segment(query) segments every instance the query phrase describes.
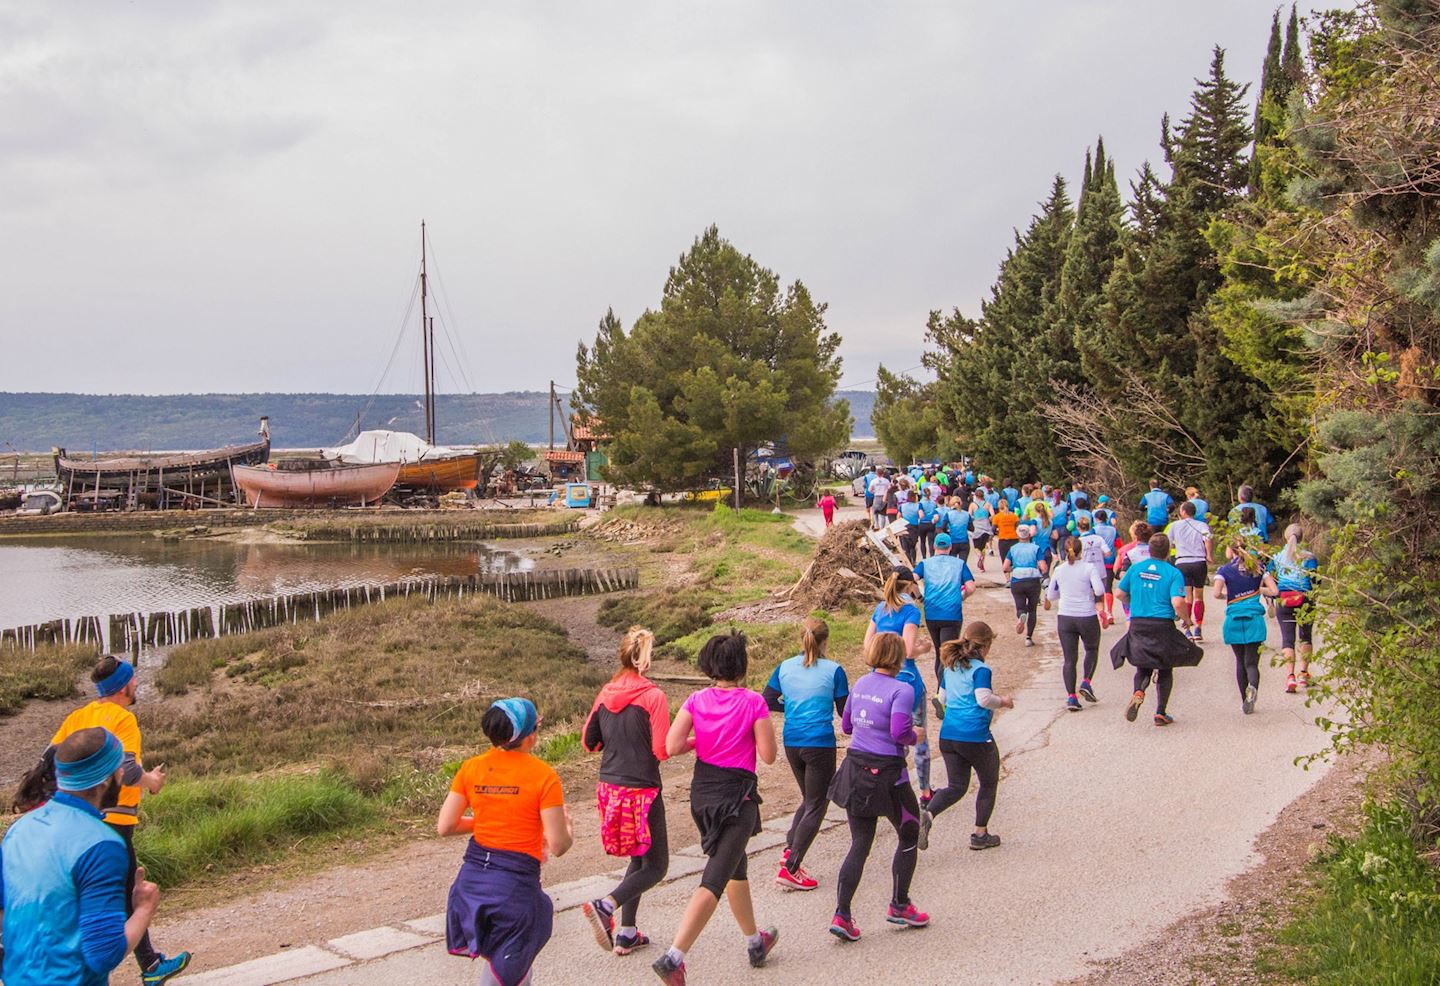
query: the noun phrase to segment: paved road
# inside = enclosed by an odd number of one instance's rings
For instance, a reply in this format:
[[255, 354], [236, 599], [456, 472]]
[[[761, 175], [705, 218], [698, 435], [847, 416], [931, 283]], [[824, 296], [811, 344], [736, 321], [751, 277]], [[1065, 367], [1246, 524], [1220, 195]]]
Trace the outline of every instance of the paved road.
[[[1282, 695], [1277, 671], [1267, 671], [1256, 715], [1241, 716], [1228, 648], [1210, 642], [1202, 666], [1177, 672], [1173, 727], [1151, 726], [1148, 712], [1134, 725], [1121, 718], [1130, 673], [1113, 671], [1105, 660], [1097, 681], [1102, 703], [1079, 714], [1063, 713], [1057, 663], [1048, 658], [1052, 673], [1017, 697], [1017, 711], [1002, 718], [996, 736], [1008, 760], [991, 829], [1006, 840], [1001, 848], [977, 854], [966, 850], [973, 795], [940, 819], [914, 882], [913, 899], [934, 918], [928, 930], [899, 930], [883, 923], [893, 837], [881, 835], [857, 900], [856, 917], [865, 937], [854, 945], [836, 941], [825, 932], [834, 907], [834, 876], [849, 841], [842, 826], [821, 836], [807, 866], [823, 883], [810, 894], [785, 893], [761, 878], [753, 882], [761, 921], [778, 925], [782, 939], [764, 973], [748, 969], [734, 924], [723, 907], [689, 958], [692, 984], [806, 984], [852, 978], [858, 961], [871, 979], [891, 968], [910, 984], [1052, 984], [1086, 971], [1088, 963], [1134, 946], [1186, 914], [1220, 900], [1226, 881], [1253, 863], [1253, 841], [1284, 807], [1319, 779], [1320, 771], [1295, 767], [1294, 757], [1323, 748], [1325, 739], [1300, 697]], [[649, 983], [655, 948], [621, 960], [597, 949], [577, 909], [557, 914], [555, 935], [535, 968], [539, 986]], [[478, 970], [434, 943], [302, 980], [306, 984], [470, 985]], [[666, 942], [697, 878], [690, 876], [656, 890], [644, 903], [641, 925], [658, 942]], [[774, 849], [751, 859], [757, 878], [772, 870]], [[1045, 614], [1041, 643], [1052, 642], [1053, 614]], [[1003, 599], [996, 591], [991, 616], [998, 627]], [[1105, 649], [1121, 630], [1106, 632]]]

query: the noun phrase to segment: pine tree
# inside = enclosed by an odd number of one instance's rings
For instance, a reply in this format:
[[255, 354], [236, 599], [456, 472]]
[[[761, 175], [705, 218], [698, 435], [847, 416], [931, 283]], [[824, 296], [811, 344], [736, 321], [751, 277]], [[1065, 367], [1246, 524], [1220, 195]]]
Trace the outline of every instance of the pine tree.
[[1259, 149], [1270, 140], [1274, 131], [1273, 123], [1267, 112], [1267, 101], [1274, 102], [1276, 89], [1282, 77], [1282, 39], [1278, 7], [1273, 16], [1266, 58], [1262, 69], [1260, 94], [1257, 100], [1253, 126], [1255, 151], [1252, 155], [1249, 185], [1252, 194], [1259, 189], [1260, 156]]
[[1115, 179], [1113, 161], [1107, 159], [1102, 137], [1097, 139], [1093, 171], [1087, 154], [1087, 184], [1078, 210], [1074, 229], [1068, 244], [1055, 305], [1050, 314], [1051, 325], [1043, 368], [1048, 371], [1050, 380], [1078, 384], [1085, 382], [1083, 351], [1102, 348], [1104, 331], [1101, 314], [1104, 290], [1123, 251], [1123, 208]]
[[930, 337], [951, 343], [941, 359], [942, 377], [939, 394], [948, 430], [969, 441], [966, 451], [978, 457], [987, 470], [1025, 476], [1061, 475], [1066, 467], [1038, 407], [1049, 398], [1049, 364], [1044, 364], [1050, 312], [1056, 298], [1074, 215], [1065, 180], [1057, 175], [1047, 200], [1008, 254], [978, 322], [962, 325], [958, 313], [945, 321], [932, 314]]

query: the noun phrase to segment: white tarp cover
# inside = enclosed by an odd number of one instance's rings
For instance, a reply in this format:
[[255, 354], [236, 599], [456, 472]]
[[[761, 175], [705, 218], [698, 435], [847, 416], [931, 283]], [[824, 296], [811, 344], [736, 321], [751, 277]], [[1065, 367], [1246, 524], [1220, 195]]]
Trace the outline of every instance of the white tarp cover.
[[362, 431], [352, 443], [334, 448], [321, 450], [324, 458], [349, 464], [410, 463], [443, 459], [468, 454], [466, 451], [442, 446], [431, 446], [418, 436], [411, 433], [384, 430]]

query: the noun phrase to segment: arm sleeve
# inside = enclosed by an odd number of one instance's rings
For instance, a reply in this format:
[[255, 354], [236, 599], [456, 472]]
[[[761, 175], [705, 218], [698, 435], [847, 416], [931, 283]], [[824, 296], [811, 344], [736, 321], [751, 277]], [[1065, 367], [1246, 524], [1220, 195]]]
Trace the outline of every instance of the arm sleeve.
[[763, 696], [767, 706], [771, 711], [782, 713], [785, 711], [784, 706], [783, 694], [775, 688], [772, 683], [766, 685], [763, 691]]
[[87, 969], [98, 976], [105, 976], [122, 962], [128, 950], [125, 928], [127, 918], [125, 902], [125, 886], [128, 869], [128, 855], [119, 841], [106, 840], [86, 851], [75, 864], [71, 874], [77, 889], [79, 905], [79, 923], [82, 957]]
[[841, 712], [841, 722], [842, 732], [846, 735], [851, 735], [853, 732], [853, 724], [851, 716], [851, 702], [847, 699]]
[[588, 752], [599, 752], [603, 747], [603, 736], [598, 715], [599, 705], [598, 701], [592, 709], [585, 723], [581, 736], [582, 747]]
[[645, 708], [650, 718], [652, 747], [652, 751], [658, 762], [663, 762], [670, 758], [665, 741], [670, 727], [669, 705], [663, 691], [657, 686], [647, 692], [645, 698]]
[[1092, 565], [1090, 569], [1090, 577], [1091, 585], [1094, 595], [1099, 596], [1103, 595], [1104, 591], [1104, 581]]
[[899, 745], [914, 745], [917, 741], [913, 719], [914, 705], [913, 691], [908, 691], [899, 696], [892, 707], [890, 730], [892, 741]]
[[143, 769], [134, 754], [126, 753], [123, 758], [122, 765], [121, 784], [128, 786], [136, 786], [143, 773]]
[[849, 691], [848, 682], [848, 678], [843, 666], [837, 665], [834, 677], [834, 694], [836, 698], [840, 699], [847, 698]]
[[1004, 708], [998, 696], [996, 696], [990, 688], [979, 688], [977, 687], [974, 692], [974, 696], [977, 704], [988, 710], [994, 711]]

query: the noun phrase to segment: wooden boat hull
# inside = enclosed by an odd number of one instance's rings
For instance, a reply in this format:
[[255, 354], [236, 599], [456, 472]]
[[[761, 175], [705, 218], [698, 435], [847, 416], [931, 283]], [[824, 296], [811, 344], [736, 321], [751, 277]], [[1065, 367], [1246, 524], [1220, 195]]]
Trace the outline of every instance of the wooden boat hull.
[[257, 442], [198, 452], [109, 455], [94, 459], [70, 457], [62, 447], [53, 452], [59, 487], [67, 498], [104, 491], [122, 491], [137, 497], [145, 494], [197, 495], [218, 500], [223, 499], [232, 487], [231, 465], [252, 466], [266, 464], [270, 454], [270, 440], [268, 436]]
[[311, 469], [287, 470], [264, 467], [236, 466], [231, 469], [235, 486], [241, 491], [250, 507], [327, 507], [365, 505], [376, 502], [394, 486], [401, 468], [399, 463], [367, 465], [342, 465]]
[[481, 456], [477, 453], [405, 464], [401, 466], [396, 486], [409, 489], [426, 490], [441, 493], [460, 490], [473, 490], [477, 487], [481, 465]]

